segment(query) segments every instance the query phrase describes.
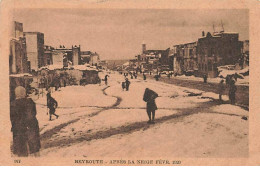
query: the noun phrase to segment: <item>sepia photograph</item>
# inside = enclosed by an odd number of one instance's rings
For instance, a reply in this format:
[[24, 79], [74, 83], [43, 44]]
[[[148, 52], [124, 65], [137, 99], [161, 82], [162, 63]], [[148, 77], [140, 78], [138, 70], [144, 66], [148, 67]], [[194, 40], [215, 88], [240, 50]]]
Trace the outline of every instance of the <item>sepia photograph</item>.
[[183, 165], [182, 158], [225, 158], [249, 158], [249, 72], [250, 48], [251, 42], [249, 36], [249, 9], [185, 9], [93, 8], [15, 8], [12, 12], [9, 29], [10, 35], [8, 40], [9, 50], [9, 79], [8, 99], [9, 105], [8, 124], [5, 130], [8, 134], [9, 157], [19, 164], [21, 159], [55, 158], [59, 165], [59, 159], [70, 158], [71, 165]]

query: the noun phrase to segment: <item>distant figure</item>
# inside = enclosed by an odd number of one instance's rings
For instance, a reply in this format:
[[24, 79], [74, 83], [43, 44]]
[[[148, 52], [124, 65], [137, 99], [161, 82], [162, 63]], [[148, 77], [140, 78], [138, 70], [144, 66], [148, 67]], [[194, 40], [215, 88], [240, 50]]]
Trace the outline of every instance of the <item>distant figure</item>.
[[55, 111], [58, 106], [58, 104], [56, 100], [52, 97], [51, 96], [50, 92], [48, 92], [47, 95], [47, 106], [49, 109], [49, 121], [51, 121], [52, 115], [56, 116], [56, 118], [60, 117], [56, 114], [55, 115]]
[[171, 73], [167, 74], [167, 76], [170, 80], [171, 75], [169, 74]]
[[133, 79], [133, 75], [131, 73], [131, 79]]
[[155, 75], [156, 82], [157, 81], [159, 80], [159, 75]]
[[10, 118], [12, 126], [11, 130], [13, 134], [13, 154], [20, 156], [28, 156], [28, 154], [33, 154], [36, 156], [38, 156], [39, 151], [41, 147], [38, 121], [36, 117], [36, 108], [35, 104], [31, 98], [26, 98], [26, 91], [24, 87], [20, 86], [18, 86], [15, 90], [15, 94], [16, 98], [15, 100], [11, 102], [10, 113]]
[[146, 80], [146, 76], [143, 72], [143, 80]]
[[127, 77], [125, 83], [126, 87], [126, 91], [128, 91], [129, 90], [130, 82]]
[[149, 74], [151, 75], [152, 73], [150, 70]]
[[122, 82], [122, 88], [123, 92], [126, 87], [125, 82]]
[[[155, 100], [158, 96], [158, 94], [152, 90], [148, 88], [146, 88], [144, 94], [143, 99], [146, 103], [147, 101], [147, 105], [146, 109], [149, 119], [148, 123], [154, 123], [155, 115], [155, 111], [157, 110], [157, 106], [155, 102]], [[152, 117], [151, 119], [151, 115], [152, 113]]]
[[235, 103], [235, 96], [237, 88], [235, 85], [235, 81], [233, 79], [230, 83], [229, 90], [229, 98], [232, 105], [236, 104]]
[[224, 80], [221, 80], [219, 84], [219, 100], [222, 101], [222, 96], [224, 93], [225, 89]]
[[207, 83], [207, 78], [208, 78], [206, 74], [204, 74], [203, 77], [204, 83]]
[[105, 80], [105, 85], [109, 84], [108, 83], [108, 77], [110, 76], [106, 75], [105, 74], [104, 82]]

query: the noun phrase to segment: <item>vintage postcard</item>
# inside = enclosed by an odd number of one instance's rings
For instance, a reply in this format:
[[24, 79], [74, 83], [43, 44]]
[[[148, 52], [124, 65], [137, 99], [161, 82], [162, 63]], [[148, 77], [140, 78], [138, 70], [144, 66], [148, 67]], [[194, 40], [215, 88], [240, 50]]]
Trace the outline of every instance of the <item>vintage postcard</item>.
[[0, 165], [16, 166], [38, 165], [47, 166], [51, 165], [84, 166], [170, 166], [193, 165], [260, 165], [260, 139], [259, 90], [259, 27], [260, 1], [255, 0], [197, 1], [183, 0], [144, 1], [108, 0], [60, 0], [56, 1], [46, 0], [39, 1], [25, 0], [2, 0], [1, 5], [1, 80], [0, 88], [1, 94]]

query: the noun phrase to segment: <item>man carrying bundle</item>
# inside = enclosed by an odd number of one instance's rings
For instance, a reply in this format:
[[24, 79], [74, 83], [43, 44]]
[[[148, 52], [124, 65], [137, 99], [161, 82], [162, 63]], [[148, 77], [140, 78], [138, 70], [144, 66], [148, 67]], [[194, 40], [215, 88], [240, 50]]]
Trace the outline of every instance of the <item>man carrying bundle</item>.
[[[152, 90], [148, 88], [146, 88], [145, 91], [143, 98], [144, 101], [147, 102], [147, 105], [146, 109], [149, 119], [148, 123], [150, 123], [154, 124], [155, 112], [157, 110], [157, 106], [155, 102], [155, 100], [158, 96], [158, 94]], [[151, 119], [151, 115], [152, 113], [152, 117]]]

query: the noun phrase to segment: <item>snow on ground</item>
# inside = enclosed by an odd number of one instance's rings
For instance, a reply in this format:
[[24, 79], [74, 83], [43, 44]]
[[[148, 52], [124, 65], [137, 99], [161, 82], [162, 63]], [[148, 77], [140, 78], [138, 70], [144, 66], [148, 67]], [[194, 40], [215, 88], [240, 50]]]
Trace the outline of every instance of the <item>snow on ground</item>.
[[[70, 121], [77, 118], [78, 120], [68, 125], [52, 135], [49, 142], [55, 141], [62, 144], [62, 139], [74, 141], [78, 139], [82, 140], [87, 139], [89, 133], [94, 138], [90, 141], [76, 142], [68, 147], [59, 147], [49, 148], [41, 150], [41, 156], [60, 156], [69, 157], [73, 156], [96, 157], [147, 157], [212, 157], [242, 157], [247, 156], [248, 148], [248, 121], [240, 119], [243, 116], [248, 116], [248, 112], [239, 107], [227, 104], [210, 106], [211, 98], [218, 99], [218, 95], [213, 93], [171, 85], [150, 80], [130, 79], [131, 83], [129, 91], [122, 91], [121, 82], [124, 81], [124, 76], [117, 74], [109, 74], [108, 83], [107, 87], [102, 82], [101, 86], [97, 85], [77, 86], [70, 86], [53, 93], [52, 96], [56, 98], [61, 106], [56, 110], [60, 118], [49, 122], [46, 113], [46, 98], [41, 98], [36, 100], [38, 113], [37, 117], [42, 129], [41, 134], [56, 126]], [[146, 122], [148, 119], [145, 108], [146, 104], [143, 100], [143, 94], [146, 87], [156, 91], [161, 96], [156, 99], [158, 109], [156, 112], [156, 119], [162, 119], [154, 125], [148, 125]], [[180, 114], [181, 113], [189, 113], [192, 115], [182, 115], [176, 118], [170, 115]], [[99, 138], [100, 133], [112, 135], [106, 138]], [[209, 109], [200, 109], [201, 104], [207, 105]], [[122, 134], [125, 129], [131, 130], [126, 134]], [[107, 74], [102, 72], [98, 75], [103, 77]], [[111, 106], [119, 101], [118, 107]], [[196, 96], [189, 96], [190, 93], [198, 95]], [[92, 113], [97, 113], [93, 116], [87, 116]], [[105, 89], [104, 94], [101, 89]], [[227, 95], [223, 97], [227, 100]]]
[[[181, 75], [182, 76], [173, 77], [173, 78], [186, 80], [197, 81], [202, 82], [204, 81], [202, 77], [189, 76]], [[244, 79], [237, 79], [236, 84], [237, 85], [244, 85], [248, 86], [249, 84], [249, 76], [244, 76]], [[207, 78], [207, 82], [212, 83], [220, 83], [221, 80], [223, 80], [223, 78], [217, 77], [215, 78]]]
[[211, 109], [211, 110], [219, 113], [232, 114], [243, 116], [249, 117], [247, 116], [249, 116], [249, 112], [237, 106], [232, 105], [228, 104], [223, 104], [221, 105], [216, 106], [212, 108]]
[[[53, 136], [56, 137], [62, 137], [66, 136], [69, 137], [70, 135], [74, 135], [74, 137], [80, 137], [82, 133], [94, 133], [100, 131], [108, 130], [112, 127], [114, 128], [138, 122], [142, 122], [147, 121], [147, 115], [145, 110], [141, 109], [116, 109], [112, 110], [106, 110], [101, 113], [98, 115], [91, 118], [83, 118], [79, 121], [75, 123], [71, 124], [66, 128], [61, 130], [61, 133], [58, 133]], [[171, 115], [177, 113], [177, 111], [163, 110], [156, 114], [156, 118], [158, 118]]]
[[56, 156], [68, 157], [72, 156], [94, 158], [94, 157], [105, 158], [107, 157], [112, 158], [159, 158], [165, 158], [169, 159], [179, 157], [179, 158], [186, 157], [197, 157], [201, 158], [210, 157], [219, 157], [223, 158], [228, 157], [248, 157], [248, 121], [245, 121], [238, 117], [234, 117], [230, 118], [222, 115], [203, 113], [189, 116], [187, 116], [180, 119], [172, 119], [160, 124], [156, 124], [145, 130], [140, 130], [129, 134], [121, 135], [121, 134], [112, 136], [108, 138], [83, 142], [66, 148], [59, 149], [55, 148], [47, 149], [41, 152], [42, 156], [48, 155], [48, 157]]
[[[103, 94], [102, 89], [106, 87], [102, 86], [90, 84], [91, 85], [81, 86], [68, 86], [52, 93], [51, 92], [51, 96], [57, 100], [58, 100], [58, 104], [59, 108], [64, 108], [75, 107], [86, 106], [84, 107], [91, 106], [109, 106], [113, 104], [116, 100], [117, 99], [110, 96], [107, 96]], [[37, 100], [36, 103], [46, 105], [47, 99], [45, 94], [44, 96]]]
[[68, 86], [52, 93], [52, 97], [54, 97], [58, 102], [58, 107], [56, 110], [56, 114], [60, 116], [57, 120], [55, 116], [52, 116], [53, 121], [49, 121], [49, 115], [47, 115], [47, 100], [45, 92], [43, 96], [41, 94], [39, 98], [40, 99], [34, 98], [36, 104], [37, 114], [37, 118], [39, 122], [40, 131], [43, 133], [52, 128], [59, 125], [76, 119], [83, 115], [88, 115], [101, 109], [100, 107], [105, 107], [113, 105], [116, 100], [117, 99], [110, 96], [103, 95], [102, 89], [106, 86], [92, 85], [88, 85], [86, 86]]

